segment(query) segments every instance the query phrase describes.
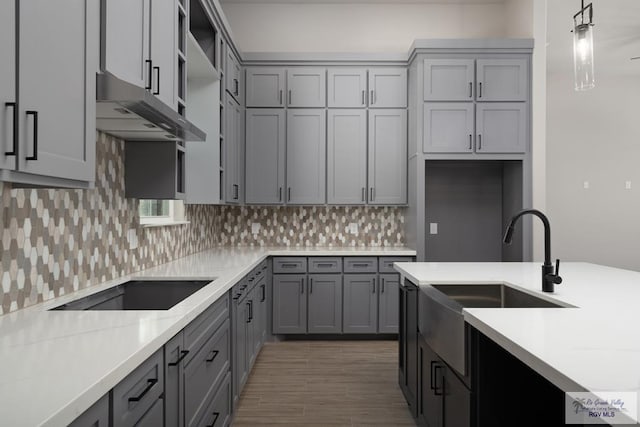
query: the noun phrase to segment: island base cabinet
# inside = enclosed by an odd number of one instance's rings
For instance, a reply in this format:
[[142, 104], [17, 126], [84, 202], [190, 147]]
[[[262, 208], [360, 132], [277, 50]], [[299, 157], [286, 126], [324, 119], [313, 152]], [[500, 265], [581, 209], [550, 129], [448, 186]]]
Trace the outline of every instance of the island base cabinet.
[[418, 394], [418, 299], [417, 293], [419, 288], [407, 281], [400, 289], [400, 315], [399, 338], [399, 379], [400, 387], [410, 408], [412, 415], [417, 418]]
[[155, 401], [153, 405], [138, 421], [135, 425], [137, 427], [153, 427], [162, 426], [164, 422], [163, 400], [164, 399], [160, 398]]
[[110, 427], [109, 404], [109, 395], [107, 394], [72, 422], [68, 427]]
[[200, 427], [225, 427], [230, 425], [232, 409], [231, 398], [231, 375], [228, 374], [204, 412], [194, 425]]

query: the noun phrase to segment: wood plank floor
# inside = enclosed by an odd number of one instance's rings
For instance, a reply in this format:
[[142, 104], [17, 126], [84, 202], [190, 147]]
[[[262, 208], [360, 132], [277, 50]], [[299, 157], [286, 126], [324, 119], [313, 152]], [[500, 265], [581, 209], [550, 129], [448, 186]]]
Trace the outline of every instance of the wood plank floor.
[[233, 425], [239, 427], [263, 425], [308, 426], [415, 426], [407, 405], [398, 384], [398, 345], [396, 341], [287, 341], [267, 344], [263, 347], [241, 396]]

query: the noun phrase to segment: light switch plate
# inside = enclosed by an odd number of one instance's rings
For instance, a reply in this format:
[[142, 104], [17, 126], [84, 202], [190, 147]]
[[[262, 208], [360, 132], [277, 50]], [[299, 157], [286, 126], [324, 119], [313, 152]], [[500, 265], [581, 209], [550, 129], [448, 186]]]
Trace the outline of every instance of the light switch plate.
[[358, 223], [350, 223], [349, 226], [349, 233], [354, 234], [358, 234]]
[[253, 234], [258, 234], [260, 229], [260, 224], [258, 223], [252, 223], [251, 227], [252, 233]]
[[430, 228], [429, 226], [430, 232], [430, 234], [435, 235], [439, 234], [438, 233], [438, 223], [430, 223]]

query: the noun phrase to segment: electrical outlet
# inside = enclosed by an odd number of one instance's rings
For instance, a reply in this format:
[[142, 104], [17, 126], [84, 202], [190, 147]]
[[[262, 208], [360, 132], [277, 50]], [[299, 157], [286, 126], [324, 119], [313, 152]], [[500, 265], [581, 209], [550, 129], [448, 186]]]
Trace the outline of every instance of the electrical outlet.
[[430, 228], [429, 226], [430, 232], [430, 234], [435, 235], [439, 234], [438, 233], [438, 223], [430, 223]]
[[251, 227], [252, 233], [253, 234], [258, 234], [260, 229], [260, 224], [258, 223], [252, 223]]
[[589, 181], [584, 181], [583, 183], [583, 187], [584, 189], [588, 189], [590, 188], [590, 184]]
[[358, 234], [358, 223], [350, 223], [349, 226], [349, 232], [352, 234]]
[[632, 182], [630, 181], [626, 181], [625, 184], [625, 189], [630, 190], [632, 187]]

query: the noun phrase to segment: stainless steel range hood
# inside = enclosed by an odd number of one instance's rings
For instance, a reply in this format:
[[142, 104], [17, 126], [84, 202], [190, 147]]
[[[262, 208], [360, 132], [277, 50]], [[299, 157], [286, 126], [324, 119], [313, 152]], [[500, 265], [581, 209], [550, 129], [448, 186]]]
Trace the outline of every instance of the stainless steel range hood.
[[186, 141], [205, 141], [206, 133], [188, 121], [145, 89], [121, 80], [109, 72], [98, 73], [97, 80], [97, 115], [96, 127], [100, 130], [128, 141], [148, 141], [152, 140], [165, 141], [181, 140]]

